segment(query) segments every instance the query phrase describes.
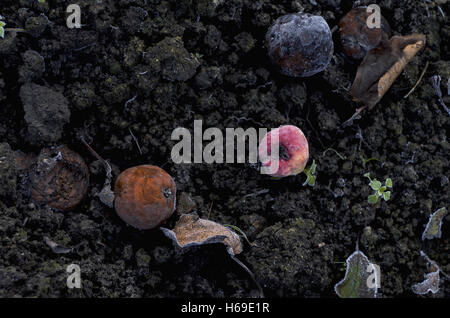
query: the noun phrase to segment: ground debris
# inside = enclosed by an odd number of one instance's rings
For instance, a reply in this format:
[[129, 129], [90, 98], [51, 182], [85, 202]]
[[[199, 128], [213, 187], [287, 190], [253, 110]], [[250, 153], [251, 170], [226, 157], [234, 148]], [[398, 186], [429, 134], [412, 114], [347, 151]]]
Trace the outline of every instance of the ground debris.
[[383, 42], [379, 47], [370, 50], [359, 67], [353, 84], [350, 90], [350, 94], [356, 102], [359, 102], [370, 109], [376, 105], [386, 93], [394, 82], [414, 56], [425, 46], [426, 40], [425, 35], [419, 34], [413, 34], [406, 36], [394, 36], [388, 41]]
[[101, 161], [104, 166], [106, 174], [106, 176], [104, 186], [100, 192], [95, 195], [99, 197], [100, 201], [112, 209], [114, 206], [115, 194], [111, 188], [112, 170], [112, 169], [109, 163], [105, 160], [87, 143], [83, 137], [82, 136], [81, 140], [92, 154], [99, 160]]
[[227, 251], [233, 260], [239, 265], [248, 273], [255, 284], [257, 285], [259, 293], [259, 297], [265, 297], [261, 286], [256, 279], [252, 271], [235, 256], [241, 253], [243, 249], [239, 235], [222, 225], [212, 221], [199, 218], [199, 216], [195, 213], [181, 215], [173, 230], [171, 230], [161, 227], [162, 232], [173, 241], [176, 246], [183, 249], [188, 247], [205, 245], [206, 244], [221, 243], [227, 246]]
[[434, 75], [431, 79], [432, 84], [438, 97], [439, 101], [441, 105], [447, 113], [449, 116], [450, 114], [450, 110], [444, 102], [442, 92], [440, 86], [441, 81], [441, 77], [438, 75]]
[[346, 273], [344, 279], [335, 285], [335, 291], [338, 296], [342, 298], [376, 298], [380, 282], [379, 273], [376, 266], [370, 262], [366, 255], [357, 249], [357, 250], [346, 259]]
[[440, 238], [442, 234], [441, 229], [443, 219], [447, 213], [447, 209], [444, 207], [442, 207], [430, 215], [429, 220], [424, 231], [422, 235], [422, 240], [424, 241], [426, 239]]
[[58, 244], [46, 236], [44, 236], [44, 242], [51, 248], [54, 253], [59, 254], [65, 254], [69, 253], [74, 249], [72, 248], [68, 248]]
[[230, 255], [235, 255], [242, 252], [242, 245], [239, 237], [236, 233], [225, 227], [215, 222], [208, 220], [200, 219], [196, 213], [186, 214], [181, 216], [174, 229], [170, 230], [165, 228], [161, 228], [165, 235], [171, 239], [178, 247], [183, 248], [207, 244], [218, 243], [222, 243], [227, 246], [227, 250]]
[[439, 291], [440, 273], [440, 269], [437, 264], [433, 261], [422, 251], [420, 251], [421, 256], [427, 260], [427, 266], [430, 273], [423, 275], [426, 279], [422, 282], [412, 286], [412, 290], [415, 294], [419, 294], [421, 295], [429, 293], [427, 292], [431, 292], [434, 294]]

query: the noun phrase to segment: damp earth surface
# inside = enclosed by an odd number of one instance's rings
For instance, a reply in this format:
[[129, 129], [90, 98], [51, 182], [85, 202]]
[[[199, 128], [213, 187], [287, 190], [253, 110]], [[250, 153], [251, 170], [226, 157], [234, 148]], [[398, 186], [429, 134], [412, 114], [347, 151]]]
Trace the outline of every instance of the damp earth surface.
[[[449, 116], [439, 102], [430, 79], [434, 74], [442, 77], [443, 101], [450, 105], [446, 84], [450, 76], [450, 21], [441, 14], [450, 12], [449, 1], [359, 1], [359, 5], [378, 3], [395, 36], [422, 32], [427, 38], [427, 46], [407, 67], [378, 105], [348, 125], [342, 125], [358, 108], [348, 93], [358, 65], [346, 57], [340, 45], [339, 32], [333, 32], [334, 54], [326, 70], [306, 79], [283, 76], [270, 61], [265, 44], [266, 32], [278, 17], [299, 11], [323, 17], [332, 30], [352, 7], [354, 1], [342, 0], [311, 1], [219, 0], [80, 0], [82, 28], [67, 29], [65, 10], [70, 1], [27, 1], [3, 0], [0, 12], [9, 28], [23, 28], [25, 32], [6, 31], [4, 39], [0, 39], [0, 297], [253, 297], [258, 289], [243, 269], [231, 260], [224, 245], [206, 245], [181, 253], [159, 229], [141, 231], [127, 225], [97, 195], [103, 188], [106, 176], [104, 164], [83, 145], [82, 137], [111, 165], [113, 181], [127, 168], [144, 164], [158, 165], [172, 176], [177, 186], [176, 211], [162, 226], [171, 229], [182, 214], [196, 212], [201, 218], [239, 227], [251, 241], [237, 257], [252, 270], [267, 297], [337, 297], [333, 287], [345, 276], [345, 260], [357, 247], [381, 270], [380, 297], [449, 297], [449, 283], [442, 279], [439, 293], [416, 296], [410, 286], [422, 281], [428, 265], [420, 253], [421, 249], [446, 273], [450, 273], [450, 214], [443, 218], [442, 238], [424, 241], [420, 238], [431, 213], [450, 203], [450, 171]], [[253, 164], [176, 164], [171, 160], [172, 132], [177, 127], [193, 128], [194, 120], [203, 120], [203, 128], [274, 128], [290, 124], [300, 128], [308, 139], [310, 159], [317, 163], [317, 179], [314, 187], [304, 186], [305, 174], [278, 179], [260, 174]], [[30, 199], [28, 172], [40, 150], [64, 145], [82, 156], [90, 173], [89, 187], [83, 200], [74, 208], [63, 212]], [[364, 175], [368, 172], [379, 180], [393, 179], [391, 200], [369, 205], [367, 198], [372, 192]], [[82, 289], [67, 289], [67, 265], [76, 264], [81, 268]], [[428, 61], [430, 66], [414, 92], [403, 98], [417, 82]], [[67, 248], [51, 250], [45, 238]]]

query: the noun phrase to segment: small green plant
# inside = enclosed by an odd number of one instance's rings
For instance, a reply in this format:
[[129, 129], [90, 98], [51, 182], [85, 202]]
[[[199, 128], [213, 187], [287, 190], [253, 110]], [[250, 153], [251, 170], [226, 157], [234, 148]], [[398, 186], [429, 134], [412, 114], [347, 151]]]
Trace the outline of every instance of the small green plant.
[[368, 202], [371, 204], [375, 204], [378, 202], [378, 198], [381, 197], [386, 201], [388, 201], [389, 200], [391, 195], [391, 191], [387, 191], [388, 187], [390, 190], [393, 186], [392, 180], [391, 178], [387, 178], [385, 182], [385, 183], [384, 187], [381, 182], [376, 179], [371, 179], [370, 177], [370, 173], [366, 173], [364, 176], [368, 178], [370, 181], [369, 186], [376, 192], [373, 194], [368, 196]]
[[304, 169], [306, 170], [302, 171], [306, 174], [307, 178], [305, 182], [304, 181], [303, 186], [308, 185], [312, 187], [314, 187], [316, 179], [316, 170], [317, 166], [315, 160], [313, 160], [313, 162], [310, 167]]
[[5, 31], [4, 26], [7, 24], [3, 21], [4, 19], [4, 17], [0, 15], [0, 37], [3, 38], [4, 38], [4, 35]]
[[366, 168], [367, 163], [369, 163], [371, 161], [380, 161], [379, 159], [375, 158], [366, 158], [368, 159], [364, 158], [364, 156], [362, 155], [360, 156], [363, 163], [363, 167]]

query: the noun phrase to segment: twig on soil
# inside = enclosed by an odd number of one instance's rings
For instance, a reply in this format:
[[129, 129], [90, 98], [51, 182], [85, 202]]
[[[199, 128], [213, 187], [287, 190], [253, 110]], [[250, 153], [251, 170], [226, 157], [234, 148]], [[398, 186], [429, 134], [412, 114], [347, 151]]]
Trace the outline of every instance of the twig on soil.
[[101, 157], [85, 140], [84, 137], [80, 137], [81, 140], [91, 153], [93, 155], [105, 165], [105, 169], [106, 169], [108, 173], [109, 170], [109, 174], [111, 172], [111, 168], [108, 162]]
[[412, 157], [412, 158], [405, 162], [405, 165], [408, 165], [409, 163], [413, 164], [414, 162], [415, 156], [415, 152], [413, 152]]
[[450, 115], [450, 111], [449, 109], [444, 102], [442, 96], [442, 92], [440, 87], [441, 77], [438, 75], [434, 75], [431, 79], [433, 87], [434, 87], [435, 91], [438, 96], [439, 101], [442, 106], [446, 112]]
[[259, 296], [260, 298], [264, 298], [264, 295], [263, 290], [261, 286], [257, 280], [256, 280], [255, 276], [248, 267], [244, 264], [235, 256], [230, 254], [231, 258], [239, 265], [249, 274], [251, 278], [257, 286], [259, 291]]
[[141, 148], [137, 139], [129, 127], [129, 131], [136, 144], [141, 155], [143, 154]]
[[114, 198], [114, 193], [111, 189], [112, 169], [108, 162], [101, 157], [84, 139], [84, 137], [80, 137], [81, 140], [92, 154], [99, 160], [103, 163], [106, 173], [106, 177], [105, 181], [104, 186], [100, 193], [97, 193], [97, 195], [101, 201], [101, 202], [105, 204], [111, 208], [113, 207]]
[[208, 221], [210, 218], [213, 205], [214, 201], [211, 201], [211, 202], [208, 213], [208, 219], [207, 217]]
[[322, 156], [323, 158], [328, 151], [332, 151], [338, 155], [340, 159], [345, 160], [346, 158], [345, 156], [341, 155], [338, 151], [333, 148], [332, 149], [331, 147], [327, 149], [323, 152]]
[[402, 167], [409, 164], [409, 163], [413, 164], [414, 163], [415, 155], [415, 150], [412, 154], [412, 157], [405, 162], [404, 161], [406, 154], [406, 153], [408, 150], [410, 143], [409, 141], [406, 145], [405, 150], [401, 153], [401, 157]]
[[350, 118], [342, 124], [344, 126], [351, 125], [354, 119], [359, 119], [358, 117], [361, 113], [363, 110], [367, 108], [367, 106], [363, 106], [359, 108], [358, 108], [354, 114], [353, 114], [351, 118]]
[[446, 16], [443, 11], [441, 7], [439, 5], [437, 6], [438, 10], [443, 17], [445, 18]]
[[406, 99], [416, 88], [419, 84], [423, 78], [423, 77], [426, 72], [429, 65], [429, 61], [428, 60], [423, 71], [418, 80], [411, 90], [404, 96], [404, 99]]
[[340, 86], [336, 89], [332, 90], [333, 93], [337, 93], [341, 90], [346, 91], [344, 92], [349, 92], [352, 85], [352, 83], [349, 83], [348, 87], [342, 86], [344, 85], [338, 85]]
[[5, 32], [14, 32], [23, 33], [27, 33], [29, 32], [24, 29], [20, 28], [5, 28], [5, 30], [4, 28]]
[[128, 104], [129, 104], [135, 100], [137, 100], [135, 99], [139, 96], [137, 95], [134, 96], [130, 99], [125, 102], [124, 107], [124, 111], [128, 111]]
[[96, 45], [97, 42], [93, 42], [93, 43], [86, 45], [82, 47], [73, 49], [73, 51], [77, 52], [93, 46]]
[[247, 198], [257, 196], [261, 194], [264, 194], [269, 192], [271, 190], [267, 189], [262, 189], [262, 190], [252, 193], [245, 195], [244, 198]]
[[362, 132], [362, 130], [359, 125], [357, 126], [358, 130], [357, 134], [354, 136], [359, 139], [359, 143], [358, 150], [359, 152], [361, 149], [362, 143], [364, 142], [365, 145], [370, 148], [370, 146], [364, 139]]

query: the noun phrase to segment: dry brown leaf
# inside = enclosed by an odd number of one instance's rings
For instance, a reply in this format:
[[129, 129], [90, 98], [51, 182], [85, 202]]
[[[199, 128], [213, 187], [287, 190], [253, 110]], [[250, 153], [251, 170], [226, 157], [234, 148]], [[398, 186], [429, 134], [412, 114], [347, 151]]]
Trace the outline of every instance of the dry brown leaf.
[[350, 94], [356, 102], [360, 102], [370, 109], [376, 105], [386, 93], [394, 82], [414, 56], [425, 46], [426, 40], [426, 36], [421, 34], [413, 34], [406, 36], [393, 36], [390, 40], [383, 43], [378, 47], [370, 50], [359, 67], [354, 81], [350, 90]]
[[236, 255], [242, 252], [242, 245], [239, 236], [229, 229], [215, 222], [199, 218], [197, 214], [193, 213], [194, 214], [182, 214], [174, 229], [170, 230], [165, 228], [161, 228], [165, 235], [173, 240], [181, 248], [200, 245], [216, 243], [224, 243], [227, 247], [227, 251], [232, 255]]
[[213, 221], [202, 219], [195, 213], [189, 214], [182, 214], [174, 229], [172, 230], [161, 227], [161, 229], [167, 237], [168, 237], [180, 248], [185, 248], [189, 247], [215, 243], [221, 243], [227, 245], [227, 251], [233, 260], [247, 272], [258, 287], [259, 297], [264, 298], [264, 293], [261, 286], [250, 269], [235, 256], [236, 255], [241, 253], [243, 249], [240, 238], [237, 234], [226, 227]]

